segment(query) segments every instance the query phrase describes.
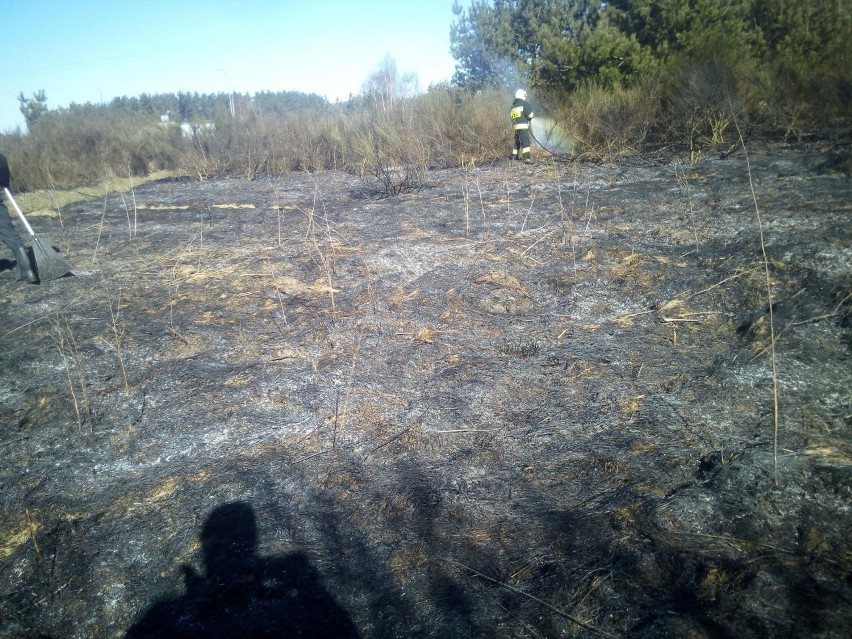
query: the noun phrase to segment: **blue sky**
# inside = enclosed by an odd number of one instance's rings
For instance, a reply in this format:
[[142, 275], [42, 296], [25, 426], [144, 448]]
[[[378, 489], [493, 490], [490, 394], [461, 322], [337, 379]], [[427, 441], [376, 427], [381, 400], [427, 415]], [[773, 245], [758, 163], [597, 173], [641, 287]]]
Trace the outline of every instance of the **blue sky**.
[[109, 102], [113, 97], [185, 91], [204, 93], [295, 90], [327, 96], [331, 101], [359, 93], [363, 82], [387, 54], [395, 58], [399, 73], [416, 72], [422, 89], [452, 76], [455, 62], [449, 52], [453, 0], [49, 0], [2, 0], [3, 49], [5, 56], [0, 84], [0, 132], [10, 132], [23, 124], [17, 97], [22, 91], [27, 98], [43, 88], [49, 109], [84, 102]]

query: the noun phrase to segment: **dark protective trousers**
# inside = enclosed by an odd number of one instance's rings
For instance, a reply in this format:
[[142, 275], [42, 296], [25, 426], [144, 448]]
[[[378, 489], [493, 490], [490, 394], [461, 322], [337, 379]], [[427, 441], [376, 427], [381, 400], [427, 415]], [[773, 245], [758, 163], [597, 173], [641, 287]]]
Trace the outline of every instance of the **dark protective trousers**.
[[530, 134], [528, 129], [516, 129], [514, 132], [514, 138], [513, 159], [526, 159], [530, 157], [531, 149]]
[[20, 235], [13, 225], [11, 218], [4, 202], [0, 198], [0, 239], [7, 247], [13, 251], [23, 245]]

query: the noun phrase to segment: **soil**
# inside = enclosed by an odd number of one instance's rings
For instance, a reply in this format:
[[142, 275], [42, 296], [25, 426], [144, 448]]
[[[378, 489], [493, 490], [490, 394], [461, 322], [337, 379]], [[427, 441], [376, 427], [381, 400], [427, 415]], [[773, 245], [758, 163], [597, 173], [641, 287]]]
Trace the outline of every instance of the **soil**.
[[852, 255], [848, 150], [807, 145], [766, 144], [692, 165], [672, 156], [601, 164], [554, 161], [429, 170], [417, 191], [381, 198], [386, 186], [343, 173], [297, 173], [267, 179], [169, 180], [63, 207], [59, 216], [33, 218], [36, 233], [73, 265], [73, 275], [36, 285], [18, 284], [11, 259], [0, 263], [2, 505], [0, 520], [0, 637], [214, 637], [847, 637], [852, 623], [850, 374]]

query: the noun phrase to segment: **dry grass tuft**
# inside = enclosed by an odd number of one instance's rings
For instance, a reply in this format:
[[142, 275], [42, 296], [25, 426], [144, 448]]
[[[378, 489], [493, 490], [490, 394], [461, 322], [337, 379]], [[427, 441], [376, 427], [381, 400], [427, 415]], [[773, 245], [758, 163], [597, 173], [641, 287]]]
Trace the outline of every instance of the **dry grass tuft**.
[[627, 398], [622, 398], [619, 403], [622, 413], [626, 414], [628, 418], [635, 416], [643, 407], [646, 399], [645, 395], [636, 396]]
[[520, 281], [517, 277], [504, 270], [499, 270], [478, 278], [474, 280], [473, 284], [489, 284], [495, 287], [506, 289], [520, 293], [525, 296], [529, 294], [527, 289]]
[[420, 293], [419, 289], [415, 289], [407, 293], [404, 287], [400, 284], [387, 299], [387, 303], [388, 307], [394, 310], [400, 310], [407, 304], [414, 301], [418, 297]]
[[30, 540], [31, 534], [31, 530], [28, 522], [20, 530], [10, 531], [4, 531], [2, 537], [3, 541], [0, 544], [0, 558], [4, 559], [12, 554], [21, 546], [25, 544]]
[[415, 343], [426, 344], [432, 344], [434, 341], [437, 334], [435, 331], [429, 328], [423, 328], [417, 332], [415, 339]]
[[168, 477], [157, 485], [145, 498], [145, 502], [159, 501], [173, 494], [180, 484], [178, 477]]
[[312, 295], [323, 296], [332, 293], [339, 293], [340, 289], [328, 285], [327, 280], [323, 278], [312, 283], [303, 282], [293, 277], [287, 276], [277, 276], [269, 279], [271, 279], [272, 286], [280, 291], [289, 295]]

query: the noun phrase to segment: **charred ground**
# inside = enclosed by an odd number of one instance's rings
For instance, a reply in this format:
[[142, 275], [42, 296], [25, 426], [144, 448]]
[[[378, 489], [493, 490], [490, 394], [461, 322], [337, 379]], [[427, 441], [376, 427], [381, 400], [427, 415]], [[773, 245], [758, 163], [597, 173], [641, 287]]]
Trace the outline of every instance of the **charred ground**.
[[[281, 569], [261, 609], [246, 579], [232, 579], [227, 603], [285, 636], [287, 628], [318, 637], [325, 631], [306, 610], [333, 600], [361, 637], [687, 637], [846, 636], [852, 623], [850, 587], [850, 295], [852, 288], [849, 177], [834, 170], [836, 154], [810, 147], [773, 145], [751, 151], [755, 201], [744, 154], [687, 166], [677, 160], [605, 165], [571, 163], [433, 170], [418, 192], [376, 200], [374, 185], [344, 173], [294, 174], [267, 180], [167, 181], [64, 207], [60, 217], [35, 218], [36, 232], [61, 247], [75, 275], [38, 286], [16, 285], [12, 268], [0, 274], [2, 472], [0, 630], [2, 637], [121, 637], [158, 601], [157, 614], [205, 614], [199, 582], [214, 572], [203, 531], [216, 508], [250, 509], [257, 521], [257, 562]], [[780, 415], [776, 486], [770, 317], [755, 200], [763, 222], [772, 296]]]

